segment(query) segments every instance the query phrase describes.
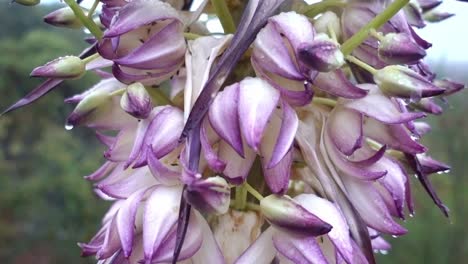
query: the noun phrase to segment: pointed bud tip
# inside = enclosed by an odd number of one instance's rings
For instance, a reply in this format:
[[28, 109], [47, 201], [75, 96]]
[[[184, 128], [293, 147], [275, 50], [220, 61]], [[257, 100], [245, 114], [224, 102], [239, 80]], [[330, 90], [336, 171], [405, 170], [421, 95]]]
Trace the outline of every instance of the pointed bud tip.
[[31, 72], [30, 77], [41, 77], [63, 79], [72, 79], [81, 77], [86, 71], [85, 64], [81, 59], [75, 56], [68, 56], [64, 57], [60, 57], [42, 66], [37, 67]]
[[416, 63], [420, 60], [426, 56], [426, 52], [424, 48], [417, 44], [408, 34], [402, 33], [390, 33], [385, 35], [379, 44], [378, 51], [378, 55], [380, 59], [390, 64], [412, 64]]
[[64, 7], [54, 11], [50, 13], [43, 18], [43, 21], [48, 24], [59, 27], [72, 28], [78, 28], [82, 27], [82, 23], [80, 21], [75, 15], [72, 9], [68, 7]]

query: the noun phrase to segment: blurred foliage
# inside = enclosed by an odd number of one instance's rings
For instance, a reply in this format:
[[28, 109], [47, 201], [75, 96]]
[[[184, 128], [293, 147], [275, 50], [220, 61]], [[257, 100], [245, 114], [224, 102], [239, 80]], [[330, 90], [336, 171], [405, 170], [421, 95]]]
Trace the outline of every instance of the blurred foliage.
[[[90, 173], [97, 168], [102, 161], [102, 151], [91, 132], [85, 129], [64, 130], [63, 125], [67, 114], [72, 108], [64, 104], [62, 99], [90, 87], [97, 78], [91, 74], [78, 81], [68, 81], [35, 104], [2, 117], [0, 123], [0, 263], [94, 263], [93, 258], [79, 259], [79, 249], [75, 243], [79, 241], [87, 241], [97, 230], [106, 205], [93, 195], [90, 184], [80, 177]], [[468, 170], [468, 163], [464, 160], [468, 155], [468, 143], [466, 133], [468, 129], [468, 120], [465, 115], [468, 111], [468, 105], [464, 102], [467, 96], [466, 92], [449, 99], [444, 116], [429, 119], [434, 128], [426, 140], [434, 157], [452, 165], [453, 169], [449, 174], [431, 176], [442, 198], [451, 209], [451, 219], [447, 220], [434, 205], [416, 180], [413, 181], [417, 217], [408, 219], [405, 224], [409, 231], [407, 235], [396, 239], [389, 237], [394, 249], [386, 256], [378, 256], [379, 263], [460, 263], [468, 254], [468, 228], [466, 224], [468, 217], [468, 179], [463, 173]], [[40, 80], [27, 77], [32, 68], [56, 57], [68, 54], [77, 54], [85, 47], [82, 32], [51, 28], [40, 23], [41, 17], [51, 11], [53, 7], [43, 6], [29, 8], [8, 4], [3, 1], [0, 5], [0, 92], [0, 108], [4, 109], [39, 84]]]

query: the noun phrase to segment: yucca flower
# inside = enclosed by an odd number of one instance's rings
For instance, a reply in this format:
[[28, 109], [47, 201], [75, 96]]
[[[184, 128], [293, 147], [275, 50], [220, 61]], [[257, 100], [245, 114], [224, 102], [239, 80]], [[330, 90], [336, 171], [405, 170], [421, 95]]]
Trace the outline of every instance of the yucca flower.
[[[410, 175], [414, 174], [443, 213], [448, 215], [448, 210], [437, 195], [428, 178], [428, 174], [446, 172], [449, 166], [430, 157], [428, 148], [421, 143], [421, 138], [430, 131], [430, 126], [422, 120], [428, 114], [441, 115], [442, 109], [436, 102], [463, 89], [465, 85], [446, 79], [439, 79], [422, 61], [430, 44], [419, 37], [411, 26], [424, 27], [425, 21], [438, 21], [449, 16], [433, 12], [439, 1], [384, 1], [323, 1], [311, 5], [280, 0], [250, 0], [236, 26], [225, 1], [212, 0], [212, 8], [205, 8], [207, 1], [194, 11], [188, 11], [192, 1], [126, 0], [101, 0], [100, 27], [92, 19], [95, 9], [86, 14], [74, 0], [65, 0], [73, 14], [73, 27], [85, 27], [92, 33], [91, 46], [79, 56], [67, 56], [35, 69], [31, 75], [50, 78], [4, 112], [8, 112], [38, 100], [65, 79], [77, 79], [92, 69], [103, 79], [91, 88], [64, 101], [77, 105], [67, 118], [66, 129], [82, 126], [95, 130], [96, 136], [105, 147], [105, 164], [84, 178], [92, 182], [96, 196], [112, 203], [97, 234], [87, 243], [79, 243], [83, 256], [95, 256], [99, 263], [354, 263], [375, 263], [374, 252], [387, 252], [391, 246], [381, 235], [401, 236], [408, 232], [400, 221], [414, 214]], [[210, 34], [199, 14], [212, 12], [213, 8], [226, 34]], [[48, 23], [64, 23], [62, 9], [48, 16]]]

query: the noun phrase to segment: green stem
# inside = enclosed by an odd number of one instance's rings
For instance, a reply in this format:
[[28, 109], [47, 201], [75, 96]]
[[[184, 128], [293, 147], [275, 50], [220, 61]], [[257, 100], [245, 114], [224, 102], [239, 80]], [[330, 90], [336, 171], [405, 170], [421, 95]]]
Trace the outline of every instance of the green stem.
[[233, 19], [225, 0], [211, 0], [211, 4], [212, 4], [219, 19], [223, 27], [224, 31], [224, 33], [228, 34], [229, 33], [233, 33], [236, 31], [236, 27]]
[[312, 102], [318, 104], [327, 105], [325, 106], [335, 107], [337, 103], [337, 101], [329, 98], [320, 97], [314, 96]]
[[234, 208], [237, 210], [244, 210], [246, 206], [247, 200], [247, 189], [244, 187], [246, 186], [244, 183], [243, 185], [237, 186], [235, 190], [235, 197]]
[[264, 197], [256, 190], [250, 185], [249, 185], [246, 181], [244, 185], [247, 191], [258, 200], [260, 201], [264, 199]]
[[76, 0], [64, 0], [69, 6], [71, 8], [75, 15], [88, 30], [99, 40], [102, 38], [103, 33], [93, 20], [87, 17], [80, 6], [74, 1]]
[[101, 56], [97, 53], [94, 54], [89, 56], [81, 60], [86, 64], [94, 60], [95, 59], [96, 59]]
[[173, 105], [172, 101], [168, 98], [160, 88], [148, 88], [145, 90], [147, 90], [151, 97], [153, 101], [159, 105]]
[[324, 0], [326, 1], [322, 1], [310, 5], [301, 12], [302, 13], [307, 16], [312, 18], [323, 12], [327, 11], [329, 8], [334, 7], [341, 7], [347, 4], [342, 0]]
[[92, 19], [92, 18], [97, 7], [100, 1], [101, 0], [94, 0], [94, 2], [91, 8], [88, 13], [88, 19]]
[[203, 36], [194, 33], [184, 32], [184, 37], [189, 40], [193, 40], [198, 38]]
[[353, 63], [366, 70], [372, 74], [374, 74], [378, 71], [376, 69], [362, 61], [353, 56], [349, 55], [345, 58], [349, 61]]
[[344, 55], [348, 55], [367, 38], [370, 30], [373, 29], [378, 29], [382, 26], [388, 21], [406, 5], [410, 0], [396, 0], [390, 4], [383, 12], [379, 14], [350, 38], [342, 45], [341, 50]]
[[369, 34], [378, 40], [381, 41], [385, 40], [384, 39], [384, 35], [383, 37], [382, 33], [377, 32], [373, 27], [372, 29], [370, 29], [369, 33], [371, 33]]

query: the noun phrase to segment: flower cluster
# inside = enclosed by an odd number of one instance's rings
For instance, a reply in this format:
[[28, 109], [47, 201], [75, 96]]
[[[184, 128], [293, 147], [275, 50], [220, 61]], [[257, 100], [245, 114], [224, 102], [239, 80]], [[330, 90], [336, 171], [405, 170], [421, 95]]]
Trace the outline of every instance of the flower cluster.
[[[415, 174], [436, 205], [447, 215], [448, 210], [439, 199], [428, 178], [429, 174], [448, 171], [448, 166], [431, 158], [421, 140], [431, 127], [421, 119], [428, 114], [441, 115], [440, 101], [464, 88], [463, 84], [437, 77], [422, 60], [431, 44], [419, 37], [412, 27], [423, 27], [428, 22], [440, 21], [451, 16], [433, 9], [441, 2], [436, 0], [392, 1], [326, 0], [312, 4], [299, 1], [269, 0], [249, 1], [236, 27], [225, 1], [203, 1], [199, 7], [191, 8], [191, 1], [129, 0], [96, 0], [91, 10], [84, 9], [73, 0], [64, 0], [69, 6], [45, 16], [45, 22], [55, 26], [74, 28], [86, 27], [93, 36], [88, 39], [90, 47], [78, 56], [61, 57], [33, 70], [32, 75], [49, 79], [4, 112], [8, 112], [36, 101], [64, 80], [79, 78], [88, 72], [95, 72], [103, 79], [90, 89], [64, 101], [77, 105], [67, 119], [66, 128], [84, 126], [95, 130], [97, 137], [107, 149], [104, 153], [106, 162], [86, 179], [93, 182], [95, 192], [99, 197], [112, 203], [97, 234], [88, 243], [79, 243], [83, 256], [93, 255], [103, 263], [375, 263], [373, 252], [386, 252], [390, 247], [381, 234], [399, 236], [408, 232], [399, 221], [414, 213], [410, 175]], [[226, 34], [211, 34], [200, 15], [214, 11], [224, 27]], [[40, 1], [15, 0], [23, 5], [32, 5]], [[99, 3], [103, 3], [98, 16], [94, 14]]]

